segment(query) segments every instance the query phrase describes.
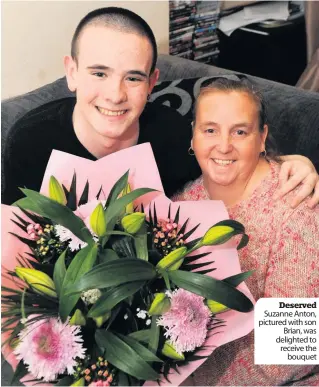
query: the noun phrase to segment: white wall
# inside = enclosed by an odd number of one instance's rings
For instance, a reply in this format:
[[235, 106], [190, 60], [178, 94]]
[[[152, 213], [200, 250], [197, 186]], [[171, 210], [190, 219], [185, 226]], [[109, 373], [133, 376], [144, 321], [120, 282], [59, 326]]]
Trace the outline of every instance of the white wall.
[[160, 53], [168, 53], [169, 15], [169, 8], [168, 1], [72, 1], [18, 1], [2, 1], [2, 99], [30, 91], [47, 83], [51, 82], [64, 75], [63, 62], [63, 55], [69, 54], [71, 41], [74, 31], [81, 18], [94, 9], [106, 6], [118, 6], [130, 9], [137, 13], [149, 23], [156, 37]]

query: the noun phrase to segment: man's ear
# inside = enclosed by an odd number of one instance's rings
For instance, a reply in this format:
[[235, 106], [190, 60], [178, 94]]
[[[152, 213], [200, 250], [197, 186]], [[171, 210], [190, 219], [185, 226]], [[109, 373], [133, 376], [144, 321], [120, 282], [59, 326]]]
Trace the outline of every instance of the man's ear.
[[77, 65], [75, 61], [70, 55], [64, 57], [64, 65], [65, 71], [68, 87], [71, 92], [75, 92], [77, 83], [76, 80], [77, 69]]
[[161, 71], [157, 68], [155, 68], [154, 72], [150, 75], [150, 79], [149, 84], [148, 94], [152, 94], [151, 93], [155, 85], [159, 78], [160, 72]]

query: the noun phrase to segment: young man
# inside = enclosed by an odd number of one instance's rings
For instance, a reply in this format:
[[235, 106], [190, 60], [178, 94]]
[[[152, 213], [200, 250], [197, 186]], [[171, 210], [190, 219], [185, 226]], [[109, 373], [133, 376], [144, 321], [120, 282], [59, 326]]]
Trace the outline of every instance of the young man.
[[[166, 194], [170, 196], [187, 182], [199, 176], [200, 171], [194, 158], [187, 154], [191, 136], [191, 129], [188, 123], [177, 111], [155, 103], [147, 104], [148, 98], [159, 76], [159, 71], [156, 67], [157, 55], [156, 42], [152, 31], [146, 22], [133, 12], [122, 8], [110, 7], [92, 11], [82, 19], [73, 36], [71, 54], [64, 59], [67, 80], [70, 90], [76, 92], [76, 98], [67, 98], [49, 103], [31, 111], [14, 125], [7, 143], [4, 160], [5, 188], [2, 197], [2, 203], [10, 204], [23, 196], [18, 187], [26, 187], [30, 189], [39, 190], [47, 163], [52, 150], [55, 149], [93, 160], [97, 159], [116, 151], [141, 143], [151, 142]], [[301, 161], [301, 176], [310, 175], [312, 180], [307, 180], [309, 185], [300, 196], [304, 198], [312, 191], [316, 183], [317, 176], [307, 164]], [[301, 181], [296, 174], [283, 189], [287, 192]], [[296, 162], [289, 162], [282, 173], [296, 167]]]

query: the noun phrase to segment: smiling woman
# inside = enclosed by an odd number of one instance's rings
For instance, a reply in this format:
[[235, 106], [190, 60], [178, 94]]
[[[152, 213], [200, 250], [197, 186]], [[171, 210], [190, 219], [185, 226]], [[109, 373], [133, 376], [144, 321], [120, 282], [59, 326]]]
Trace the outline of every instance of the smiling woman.
[[[266, 123], [264, 104], [261, 96], [250, 83], [244, 79], [232, 80], [219, 78], [200, 90], [195, 107], [193, 130], [192, 148], [202, 171], [202, 176], [186, 185], [182, 191], [173, 197], [173, 201], [194, 200], [223, 200], [227, 207], [231, 219], [237, 219], [245, 225], [250, 240], [247, 246], [239, 251], [242, 271], [255, 270], [254, 276], [246, 281], [256, 300], [262, 297], [319, 297], [319, 263], [319, 207], [311, 211], [304, 202], [296, 210], [289, 207], [289, 199], [294, 193], [290, 194], [279, 202], [272, 199], [279, 182], [279, 165], [276, 161], [275, 153], [269, 142], [269, 129]], [[282, 385], [294, 378], [304, 378], [307, 373], [311, 372], [312, 366], [266, 366], [254, 364], [254, 338], [251, 334], [242, 339], [217, 349], [203, 367], [196, 372], [193, 380], [188, 383], [194, 385], [241, 385], [244, 379], [246, 385]]]

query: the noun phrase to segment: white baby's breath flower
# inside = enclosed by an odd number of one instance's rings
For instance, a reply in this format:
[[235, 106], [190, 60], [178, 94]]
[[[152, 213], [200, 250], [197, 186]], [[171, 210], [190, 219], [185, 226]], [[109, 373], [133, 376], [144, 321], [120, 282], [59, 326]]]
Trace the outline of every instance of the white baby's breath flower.
[[137, 317], [142, 319], [146, 319], [147, 315], [147, 311], [145, 310], [141, 310], [137, 313]]
[[86, 291], [81, 294], [81, 298], [86, 305], [94, 304], [100, 298], [102, 294], [100, 290], [98, 289], [91, 289]]

